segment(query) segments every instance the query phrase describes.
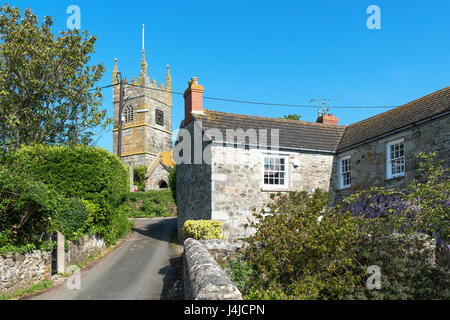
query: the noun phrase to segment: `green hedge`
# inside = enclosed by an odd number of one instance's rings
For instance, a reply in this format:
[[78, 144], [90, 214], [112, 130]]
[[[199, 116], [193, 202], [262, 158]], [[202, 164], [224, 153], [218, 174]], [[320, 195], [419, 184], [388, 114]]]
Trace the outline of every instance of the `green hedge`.
[[175, 205], [174, 201], [172, 197], [171, 191], [167, 189], [163, 189], [161, 190], [153, 190], [145, 192], [137, 192], [129, 193], [128, 200], [128, 204], [130, 208], [128, 215], [130, 217], [162, 217], [171, 216]]
[[169, 185], [172, 195], [173, 198], [175, 203], [176, 203], [176, 166], [170, 170], [168, 178], [169, 178]]
[[139, 191], [144, 191], [145, 187], [145, 176], [147, 172], [147, 166], [137, 166], [133, 168], [134, 179], [134, 183], [138, 188]]
[[55, 146], [34, 145], [21, 147], [18, 151], [3, 158], [0, 169], [0, 236], [0, 247], [8, 246], [39, 245], [55, 230], [59, 230], [70, 240], [74, 240], [85, 234], [94, 234], [104, 237], [106, 244], [112, 244], [130, 230], [130, 223], [127, 218], [126, 202], [128, 193], [128, 176], [126, 168], [116, 156], [100, 148], [81, 146]]
[[56, 202], [56, 193], [43, 183], [34, 180], [26, 175], [23, 171], [12, 169], [0, 163], [0, 248], [7, 246], [23, 246], [28, 244], [39, 245], [46, 240], [45, 237], [48, 232], [48, 228], [51, 223], [51, 209]]
[[99, 206], [106, 213], [111, 212], [123, 203], [127, 196], [129, 183], [127, 170], [125, 166], [116, 156], [101, 148], [82, 146], [56, 146], [33, 145], [20, 148], [15, 154], [12, 159], [15, 165], [32, 174], [35, 179], [53, 187], [59, 193], [65, 197], [85, 199]]

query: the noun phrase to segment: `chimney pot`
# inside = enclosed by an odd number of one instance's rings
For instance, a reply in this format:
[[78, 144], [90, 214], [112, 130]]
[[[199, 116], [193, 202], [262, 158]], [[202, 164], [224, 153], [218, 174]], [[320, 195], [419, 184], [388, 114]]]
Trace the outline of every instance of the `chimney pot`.
[[191, 113], [203, 113], [203, 94], [204, 90], [203, 86], [198, 84], [198, 77], [192, 77], [190, 81], [188, 81], [188, 88], [184, 91], [185, 109], [185, 114], [184, 125], [188, 124], [191, 120]]
[[318, 117], [316, 121], [317, 123], [330, 124], [337, 125], [339, 121], [337, 117], [336, 117], [332, 114], [330, 114], [324, 113]]

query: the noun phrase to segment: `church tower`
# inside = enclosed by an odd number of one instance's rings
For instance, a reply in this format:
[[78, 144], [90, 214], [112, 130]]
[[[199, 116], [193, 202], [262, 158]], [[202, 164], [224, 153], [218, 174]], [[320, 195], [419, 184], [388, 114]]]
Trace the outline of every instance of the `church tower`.
[[157, 84], [156, 80], [150, 80], [148, 73], [148, 66], [145, 55], [144, 44], [144, 25], [143, 28], [142, 53], [141, 69], [137, 83], [134, 77], [129, 81], [125, 81], [124, 88], [123, 107], [122, 114], [119, 116], [120, 87], [118, 73], [117, 59], [115, 59], [115, 64], [113, 72], [113, 100], [114, 118], [113, 141], [113, 151], [116, 155], [118, 151], [119, 121], [120, 116], [122, 119], [121, 160], [127, 164], [132, 162], [134, 166], [148, 166], [157, 157], [160, 152], [168, 151], [172, 149], [172, 106], [171, 79], [169, 66], [167, 66], [166, 87], [161, 83]]

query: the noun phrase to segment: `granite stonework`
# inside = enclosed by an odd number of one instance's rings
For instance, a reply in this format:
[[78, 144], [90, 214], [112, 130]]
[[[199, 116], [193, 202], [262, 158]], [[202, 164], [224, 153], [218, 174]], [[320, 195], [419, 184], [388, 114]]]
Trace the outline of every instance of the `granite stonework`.
[[[167, 85], [165, 89], [163, 84], [150, 79], [147, 73], [147, 64], [143, 55], [143, 60], [141, 72], [138, 83], [134, 78], [124, 84], [124, 101], [122, 117], [122, 142], [121, 159], [125, 162], [133, 160], [135, 166], [148, 166], [159, 153], [172, 149], [172, 102], [169, 71], [168, 70]], [[117, 74], [117, 64], [113, 73], [115, 85], [113, 91], [114, 126], [113, 133], [113, 153], [117, 155], [119, 116], [119, 106], [120, 98]], [[162, 114], [162, 118], [157, 119], [157, 114]]]
[[167, 188], [169, 184], [169, 172], [160, 162], [157, 167], [153, 172], [151, 176], [146, 179], [145, 186], [145, 191], [153, 190], [157, 190], [163, 188]]
[[[211, 219], [211, 165], [204, 161], [199, 164], [194, 164], [194, 143], [189, 141], [190, 151], [190, 158], [185, 154], [186, 150], [178, 150], [179, 137], [178, 136], [173, 155], [176, 165], [176, 181], [177, 189], [176, 193], [177, 213], [177, 227], [179, 240], [183, 243], [182, 227], [187, 220], [207, 220]], [[191, 122], [183, 128], [190, 134], [192, 140], [194, 136], [194, 122]], [[206, 149], [204, 154], [210, 157], [210, 149]], [[202, 150], [206, 148], [206, 142], [204, 142]], [[182, 156], [186, 157], [185, 161], [181, 161]]]
[[[211, 219], [222, 221], [224, 234], [227, 239], [241, 238], [247, 236], [254, 231], [243, 227], [252, 218], [252, 214], [256, 209], [257, 213], [271, 201], [270, 196], [273, 193], [291, 191], [303, 191], [312, 192], [317, 188], [328, 190], [330, 184], [333, 155], [327, 154], [302, 152], [276, 152], [259, 149], [234, 148], [221, 146], [211, 146]], [[288, 160], [288, 188], [268, 188], [263, 185], [263, 156], [272, 154], [286, 156]]]
[[219, 259], [223, 261], [228, 260], [240, 252], [244, 248], [245, 244], [243, 241], [239, 240], [219, 239], [203, 239], [198, 241], [208, 250], [208, 252], [212, 255], [216, 261]]
[[[14, 292], [20, 289], [24, 289], [38, 282], [51, 279], [51, 274], [57, 271], [52, 270], [52, 252], [36, 250], [31, 252], [22, 254], [16, 253], [9, 253], [5, 255], [0, 255], [0, 294], [6, 295]], [[68, 251], [62, 250], [65, 254], [64, 261], [66, 272], [71, 265], [86, 261], [92, 255], [102, 251], [106, 247], [103, 239], [96, 237], [90, 237], [86, 236], [74, 242], [68, 240]]]
[[[318, 188], [328, 190], [330, 185], [332, 170], [333, 154], [310, 152], [301, 152], [271, 151], [264, 149], [225, 146], [200, 137], [200, 143], [195, 141], [196, 132], [202, 132], [198, 121], [191, 121], [183, 128], [189, 133], [190, 145], [190, 157], [186, 156], [182, 161], [178, 160], [176, 173], [177, 181], [177, 206], [179, 239], [183, 241], [181, 230], [186, 220], [212, 219], [221, 221], [223, 226], [223, 233], [227, 239], [238, 239], [249, 235], [254, 231], [244, 227], [253, 216], [253, 212], [267, 206], [271, 200], [270, 195], [277, 192], [296, 191], [304, 191], [311, 192]], [[288, 181], [289, 187], [284, 189], [268, 188], [263, 186], [263, 157], [267, 154], [273, 154], [286, 156], [288, 160]], [[201, 164], [195, 164], [194, 153], [196, 144], [200, 146], [202, 153]], [[178, 145], [182, 140], [179, 136], [174, 151], [174, 158], [177, 159]]]
[[204, 245], [199, 241], [189, 238], [184, 241], [184, 252], [183, 257], [185, 298], [189, 300], [242, 300], [242, 296], [237, 288], [229, 278], [225, 271], [220, 267]]
[[[337, 154], [333, 163], [333, 180], [330, 190], [334, 203], [338, 202], [352, 193], [376, 186], [383, 186], [389, 189], [394, 188], [405, 189], [409, 182], [414, 179], [419, 162], [415, 156], [420, 152], [437, 152], [436, 160], [443, 160], [444, 167], [450, 168], [450, 116], [446, 116], [385, 137], [372, 142], [363, 144]], [[402, 138], [405, 140], [405, 176], [388, 180], [386, 170], [387, 143]], [[338, 175], [338, 158], [351, 155], [352, 177], [351, 188], [344, 189], [340, 189]]]
[[52, 261], [51, 252], [45, 252], [36, 250], [34, 251], [22, 254], [16, 253], [9, 253], [5, 255], [0, 255], [0, 294], [6, 295], [21, 289], [29, 287], [35, 283], [50, 279], [52, 273], [51, 264]]
[[68, 240], [69, 248], [65, 255], [65, 263], [66, 269], [71, 265], [79, 263], [87, 260], [91, 256], [103, 251], [106, 247], [104, 240], [102, 238], [94, 236], [85, 236], [73, 242]]

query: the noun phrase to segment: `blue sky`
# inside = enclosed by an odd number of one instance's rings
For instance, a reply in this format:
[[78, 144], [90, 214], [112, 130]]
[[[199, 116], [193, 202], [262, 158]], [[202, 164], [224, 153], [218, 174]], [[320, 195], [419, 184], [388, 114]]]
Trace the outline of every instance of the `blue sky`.
[[[165, 82], [166, 64], [171, 65], [173, 91], [183, 92], [190, 77], [197, 76], [204, 87], [206, 96], [290, 104], [308, 104], [311, 98], [341, 98], [334, 105], [359, 106], [400, 105], [449, 85], [450, 65], [450, 0], [418, 1], [389, 0], [293, 1], [217, 1], [213, 0], [203, 1], [121, 1], [47, 0], [43, 1], [8, 1], [9, 5], [32, 9], [41, 19], [46, 15], [54, 16], [54, 32], [66, 29], [67, 7], [73, 4], [81, 8], [81, 29], [98, 36], [96, 52], [92, 57], [92, 63], [104, 63], [106, 70], [99, 86], [111, 84], [115, 56], [119, 59], [119, 69], [128, 80], [139, 75], [141, 56], [141, 25], [145, 24], [145, 46], [150, 78]], [[306, 108], [262, 106], [204, 100], [205, 108], [228, 112], [274, 117], [279, 117], [291, 113], [301, 114], [304, 121], [315, 121], [318, 108]], [[349, 124], [382, 112], [388, 109], [329, 109], [343, 124]], [[370, 15], [365, 12], [369, 5], [378, 5], [381, 11], [381, 30], [369, 30], [365, 22]], [[181, 96], [173, 95], [173, 129], [177, 129], [184, 116], [184, 102]], [[98, 136], [97, 145], [112, 151], [112, 132]], [[112, 117], [112, 88], [103, 90], [103, 106]]]

